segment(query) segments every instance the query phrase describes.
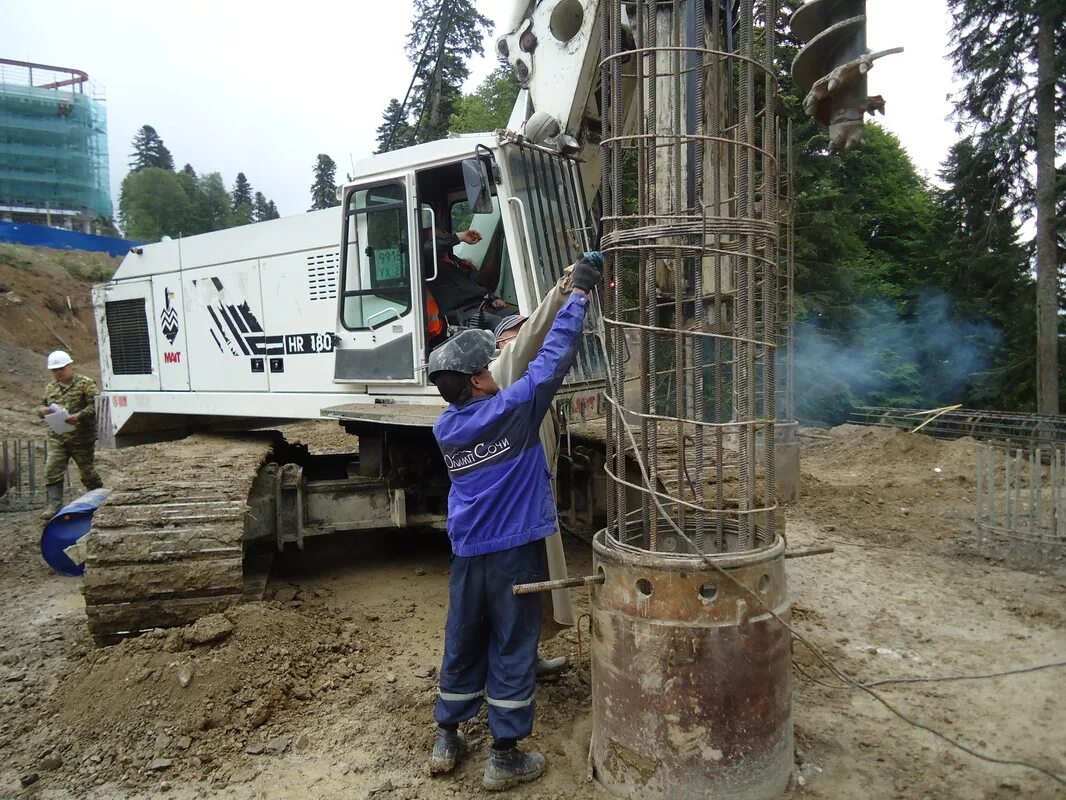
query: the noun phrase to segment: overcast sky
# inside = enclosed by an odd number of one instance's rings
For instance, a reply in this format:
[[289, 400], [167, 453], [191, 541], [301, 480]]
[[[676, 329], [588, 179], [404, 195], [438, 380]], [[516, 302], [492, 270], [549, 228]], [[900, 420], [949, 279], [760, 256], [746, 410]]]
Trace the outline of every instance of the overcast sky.
[[[316, 154], [326, 152], [338, 162], [338, 178], [343, 178], [352, 162], [373, 152], [376, 129], [389, 98], [403, 96], [413, 71], [403, 49], [411, 18], [411, 0], [329, 2], [318, 0], [272, 7], [261, 0], [189, 0], [169, 4], [127, 0], [88, 2], [84, 0], [0, 0], [0, 56], [82, 69], [106, 89], [113, 196], [125, 175], [132, 136], [142, 124], [153, 124], [173, 154], [178, 168], [188, 161], [200, 172], [219, 171], [228, 185], [243, 170], [254, 188], [274, 199], [282, 215], [300, 213], [310, 205], [309, 191]], [[873, 51], [904, 45], [907, 53], [882, 59], [870, 74], [870, 94], [883, 94], [888, 104], [883, 123], [900, 137], [920, 171], [933, 177], [954, 138], [946, 96], [951, 88], [946, 0], [869, 0], [869, 46]], [[472, 87], [494, 67], [492, 38], [486, 44], [487, 57], [473, 64]], [[480, 10], [491, 18], [502, 18], [511, 0], [477, 0]]]

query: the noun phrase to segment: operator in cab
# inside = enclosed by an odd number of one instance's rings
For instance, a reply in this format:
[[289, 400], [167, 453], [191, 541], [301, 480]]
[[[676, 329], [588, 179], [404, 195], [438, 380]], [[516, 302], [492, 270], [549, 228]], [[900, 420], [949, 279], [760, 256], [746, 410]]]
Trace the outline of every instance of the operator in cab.
[[451, 250], [460, 243], [477, 244], [482, 240], [482, 236], [477, 230], [471, 229], [455, 234], [435, 228], [432, 233], [428, 230], [424, 231], [423, 263], [427, 275], [432, 274], [434, 249], [437, 255], [437, 277], [432, 283], [432, 293], [442, 313], [446, 317], [450, 314], [457, 315], [462, 325], [491, 331], [507, 316], [505, 302], [493, 293], [499, 279], [499, 269], [486, 266], [479, 269], [473, 264], [455, 255]]
[[558, 312], [536, 357], [520, 379], [501, 389], [489, 368], [496, 351], [496, 337], [486, 330], [464, 330], [431, 353], [428, 375], [449, 405], [433, 426], [450, 478], [447, 529], [453, 553], [443, 659], [435, 715], [438, 726], [429, 765], [432, 774], [451, 773], [466, 750], [466, 740], [458, 725], [475, 717], [485, 699], [493, 745], [484, 769], [483, 786], [488, 791], [504, 790], [543, 775], [545, 760], [541, 754], [521, 751], [516, 745], [533, 731], [537, 650], [541, 628], [541, 599], [533, 595], [514, 597], [513, 585], [540, 580], [544, 575], [545, 539], [557, 530], [556, 509], [540, 429], [554, 396], [574, 360], [592, 292], [601, 281], [602, 255], [590, 252], [575, 265], [571, 275], [573, 289]]
[[81, 480], [86, 490], [90, 491], [102, 487], [102, 481], [95, 467], [96, 422], [95, 415], [95, 398], [98, 393], [96, 383], [89, 377], [75, 374], [72, 356], [63, 351], [54, 351], [48, 356], [46, 364], [53, 378], [46, 386], [42, 403], [35, 411], [40, 418], [65, 414], [59, 425], [60, 430], [53, 430], [48, 437], [48, 455], [45, 468], [45, 477], [47, 505], [41, 519], [50, 519], [58, 513], [63, 504], [64, 478], [69, 461], [73, 459], [78, 467]]

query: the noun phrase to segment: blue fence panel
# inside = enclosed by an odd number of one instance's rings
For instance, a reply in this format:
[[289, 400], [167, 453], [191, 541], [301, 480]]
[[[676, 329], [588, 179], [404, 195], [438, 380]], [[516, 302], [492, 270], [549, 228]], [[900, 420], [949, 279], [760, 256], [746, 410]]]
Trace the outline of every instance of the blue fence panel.
[[111, 237], [94, 235], [37, 225], [20, 223], [0, 222], [0, 242], [61, 249], [105, 252], [114, 257], [125, 256], [131, 248], [142, 243]]

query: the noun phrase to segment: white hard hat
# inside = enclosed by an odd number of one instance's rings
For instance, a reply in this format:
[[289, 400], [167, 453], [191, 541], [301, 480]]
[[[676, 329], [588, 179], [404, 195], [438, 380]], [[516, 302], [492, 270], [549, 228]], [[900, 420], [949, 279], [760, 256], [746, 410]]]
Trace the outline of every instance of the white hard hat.
[[47, 359], [47, 369], [52, 370], [62, 368], [74, 362], [67, 352], [58, 350], [50, 353]]

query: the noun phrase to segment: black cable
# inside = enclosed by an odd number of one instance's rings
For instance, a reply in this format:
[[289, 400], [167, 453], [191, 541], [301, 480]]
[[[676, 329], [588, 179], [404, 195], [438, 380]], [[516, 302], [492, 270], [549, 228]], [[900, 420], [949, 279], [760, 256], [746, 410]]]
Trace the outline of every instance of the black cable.
[[868, 687], [881, 685], [962, 681], [967, 680], [979, 680], [1023, 674], [1048, 669], [1066, 667], [1066, 661], [1059, 661], [991, 673], [967, 675], [935, 677], [920, 676], [916, 677], [884, 678], [863, 683], [862, 685]]
[[[1059, 661], [990, 673], [932, 677], [933, 676], [894, 677], [882, 678], [864, 682], [858, 685], [868, 688], [881, 685], [950, 682], [991, 679], [1030, 673], [1055, 668], [1066, 668], [1066, 661]], [[851, 689], [851, 686], [843, 684], [829, 684], [817, 678], [802, 668], [799, 664], [794, 662], [796, 669], [807, 678], [813, 682], [828, 688], [837, 689]]]

